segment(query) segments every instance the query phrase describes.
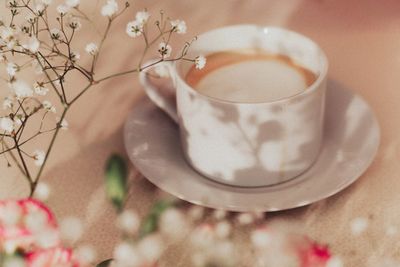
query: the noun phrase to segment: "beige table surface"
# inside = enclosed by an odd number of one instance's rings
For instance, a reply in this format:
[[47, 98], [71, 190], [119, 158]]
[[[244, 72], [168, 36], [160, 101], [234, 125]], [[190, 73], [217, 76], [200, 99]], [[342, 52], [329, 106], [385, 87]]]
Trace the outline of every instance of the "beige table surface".
[[[346, 267], [377, 266], [383, 257], [400, 260], [400, 235], [386, 236], [388, 226], [400, 226], [400, 48], [400, 1], [396, 0], [335, 0], [245, 0], [144, 0], [131, 2], [132, 8], [114, 26], [110, 40], [105, 45], [105, 52], [100, 62], [102, 73], [129, 68], [138, 57], [138, 43], [125, 35], [125, 24], [134, 17], [134, 12], [146, 6], [152, 14], [163, 8], [170, 17], [184, 19], [189, 27], [187, 38], [213, 28], [231, 24], [246, 23], [283, 26], [307, 35], [319, 43], [326, 53], [330, 62], [329, 76], [349, 87], [364, 97], [375, 111], [381, 126], [382, 136], [381, 145], [376, 159], [367, 171], [354, 185], [333, 197], [303, 208], [267, 215], [267, 220], [308, 234], [320, 242], [329, 244], [334, 253], [343, 257]], [[103, 177], [103, 166], [111, 152], [124, 153], [122, 134], [123, 123], [135, 103], [143, 93], [134, 74], [105, 83], [92, 90], [77, 103], [68, 116], [70, 130], [61, 134], [43, 178], [53, 188], [49, 204], [59, 218], [71, 215], [78, 216], [84, 221], [86, 230], [81, 243], [95, 244], [100, 258], [110, 257], [118, 235], [114, 225], [114, 211], [104, 198]], [[23, 179], [14, 171], [1, 162], [0, 169], [0, 198], [25, 196], [27, 192]], [[129, 205], [144, 213], [159, 194], [143, 177], [134, 180], [134, 186], [130, 193]], [[366, 217], [369, 221], [367, 232], [357, 238], [351, 235], [349, 222], [356, 217]], [[168, 266], [188, 266], [181, 262], [185, 256], [171, 249]], [[87, 0], [83, 8], [94, 17], [96, 2]], [[84, 28], [82, 32], [88, 39], [98, 40], [98, 35]], [[83, 54], [86, 41], [82, 41], [76, 48]]]

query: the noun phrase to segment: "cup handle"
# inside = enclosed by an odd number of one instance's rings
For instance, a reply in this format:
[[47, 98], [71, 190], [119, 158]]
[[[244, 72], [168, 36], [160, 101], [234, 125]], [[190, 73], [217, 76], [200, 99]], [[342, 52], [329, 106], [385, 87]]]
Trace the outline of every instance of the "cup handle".
[[[149, 78], [148, 71], [154, 67], [147, 68], [139, 73], [139, 80], [145, 91], [147, 95], [153, 103], [169, 115], [170, 118], [176, 123], [178, 123], [178, 116], [176, 104], [176, 99], [175, 95], [176, 91], [176, 85], [174, 81], [174, 72], [172, 64], [169, 62], [163, 62], [158, 64], [162, 64], [168, 69], [169, 77], [172, 81], [174, 93], [174, 98], [169, 97], [161, 92], [162, 90], [157, 85], [153, 84]], [[144, 64], [144, 66], [149, 65], [156, 61], [151, 61]]]

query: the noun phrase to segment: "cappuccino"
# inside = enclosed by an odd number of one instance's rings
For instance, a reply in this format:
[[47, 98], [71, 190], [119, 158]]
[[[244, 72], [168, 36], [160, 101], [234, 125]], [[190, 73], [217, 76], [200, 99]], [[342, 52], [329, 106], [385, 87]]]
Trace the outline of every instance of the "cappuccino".
[[248, 103], [269, 102], [289, 97], [300, 93], [308, 88], [318, 78], [315, 74], [309, 70], [301, 66], [285, 55], [273, 54], [252, 50], [242, 50], [240, 51], [227, 51], [214, 53], [207, 56], [207, 64], [203, 69], [199, 70], [192, 66], [186, 74], [185, 79], [188, 84], [202, 94], [219, 99], [234, 102], [244, 102]]

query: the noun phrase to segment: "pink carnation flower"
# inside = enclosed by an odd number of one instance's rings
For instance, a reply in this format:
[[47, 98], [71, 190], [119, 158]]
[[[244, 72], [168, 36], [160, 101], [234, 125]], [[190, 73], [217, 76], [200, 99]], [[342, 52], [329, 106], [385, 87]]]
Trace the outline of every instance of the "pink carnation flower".
[[33, 199], [23, 199], [25, 200], [14, 201], [8, 200], [4, 201], [0, 201], [0, 250], [11, 253], [18, 249], [27, 252], [39, 249], [44, 249], [57, 246], [60, 244], [60, 240], [57, 225], [54, 217], [50, 210], [45, 205], [38, 201]]
[[325, 267], [327, 263], [331, 257], [331, 254], [327, 246], [320, 245], [312, 241], [307, 238], [304, 238], [304, 246], [300, 247], [298, 250], [298, 254], [300, 259], [300, 263], [301, 263], [300, 267]]
[[26, 260], [27, 262], [27, 267], [55, 267], [53, 266], [62, 267], [80, 267], [80, 264], [74, 259], [73, 255], [72, 250], [59, 247], [35, 252], [27, 256]]

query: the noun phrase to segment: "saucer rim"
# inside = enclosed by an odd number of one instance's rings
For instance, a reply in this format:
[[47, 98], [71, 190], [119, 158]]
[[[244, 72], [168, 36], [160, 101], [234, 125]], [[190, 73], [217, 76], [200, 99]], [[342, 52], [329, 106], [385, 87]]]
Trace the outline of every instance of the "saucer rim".
[[[162, 190], [184, 201], [198, 205], [214, 209], [218, 209], [236, 212], [247, 212], [251, 211], [264, 212], [272, 212], [293, 209], [306, 206], [330, 197], [344, 190], [357, 181], [371, 166], [378, 152], [381, 141], [381, 129], [375, 113], [367, 101], [361, 95], [345, 86], [332, 79], [328, 79], [327, 87], [340, 86], [345, 91], [353, 95], [362, 100], [368, 108], [371, 115], [372, 124], [376, 126], [377, 136], [376, 140], [374, 144], [374, 149], [365, 160], [364, 167], [350, 176], [343, 182], [332, 188], [329, 193], [321, 194], [306, 201], [300, 202], [296, 204], [286, 205], [282, 205], [278, 208], [274, 208], [267, 206], [254, 208], [250, 207], [244, 207], [236, 204], [226, 205], [220, 205], [217, 203], [209, 204], [208, 201], [199, 201], [191, 199], [183, 194], [171, 189], [162, 183], [157, 182], [145, 168], [141, 168], [140, 164], [136, 164], [142, 160], [133, 156], [128, 150], [128, 123], [135, 112], [136, 108], [134, 106], [129, 114], [123, 128], [124, 145], [128, 155], [129, 159], [138, 171], [151, 183]], [[295, 186], [303, 183], [308, 180], [313, 180], [317, 178], [315, 174], [301, 179], [314, 165], [318, 164], [322, 153], [323, 147], [327, 145], [326, 137], [324, 137], [321, 146], [320, 151], [313, 164], [307, 170], [295, 177], [287, 181], [273, 185], [249, 187], [243, 186], [238, 186], [226, 184], [210, 179], [199, 172], [184, 158], [185, 163], [207, 183], [207, 186], [217, 186], [219, 190], [239, 194], [268, 194], [272, 191], [283, 190], [288, 191]], [[144, 97], [137, 101], [150, 101]], [[183, 153], [182, 149], [179, 149], [179, 153]], [[190, 179], [197, 179], [196, 176]], [[283, 185], [287, 187], [282, 189]], [[160, 109], [158, 112], [162, 112]], [[338, 149], [342, 147], [341, 145]]]

